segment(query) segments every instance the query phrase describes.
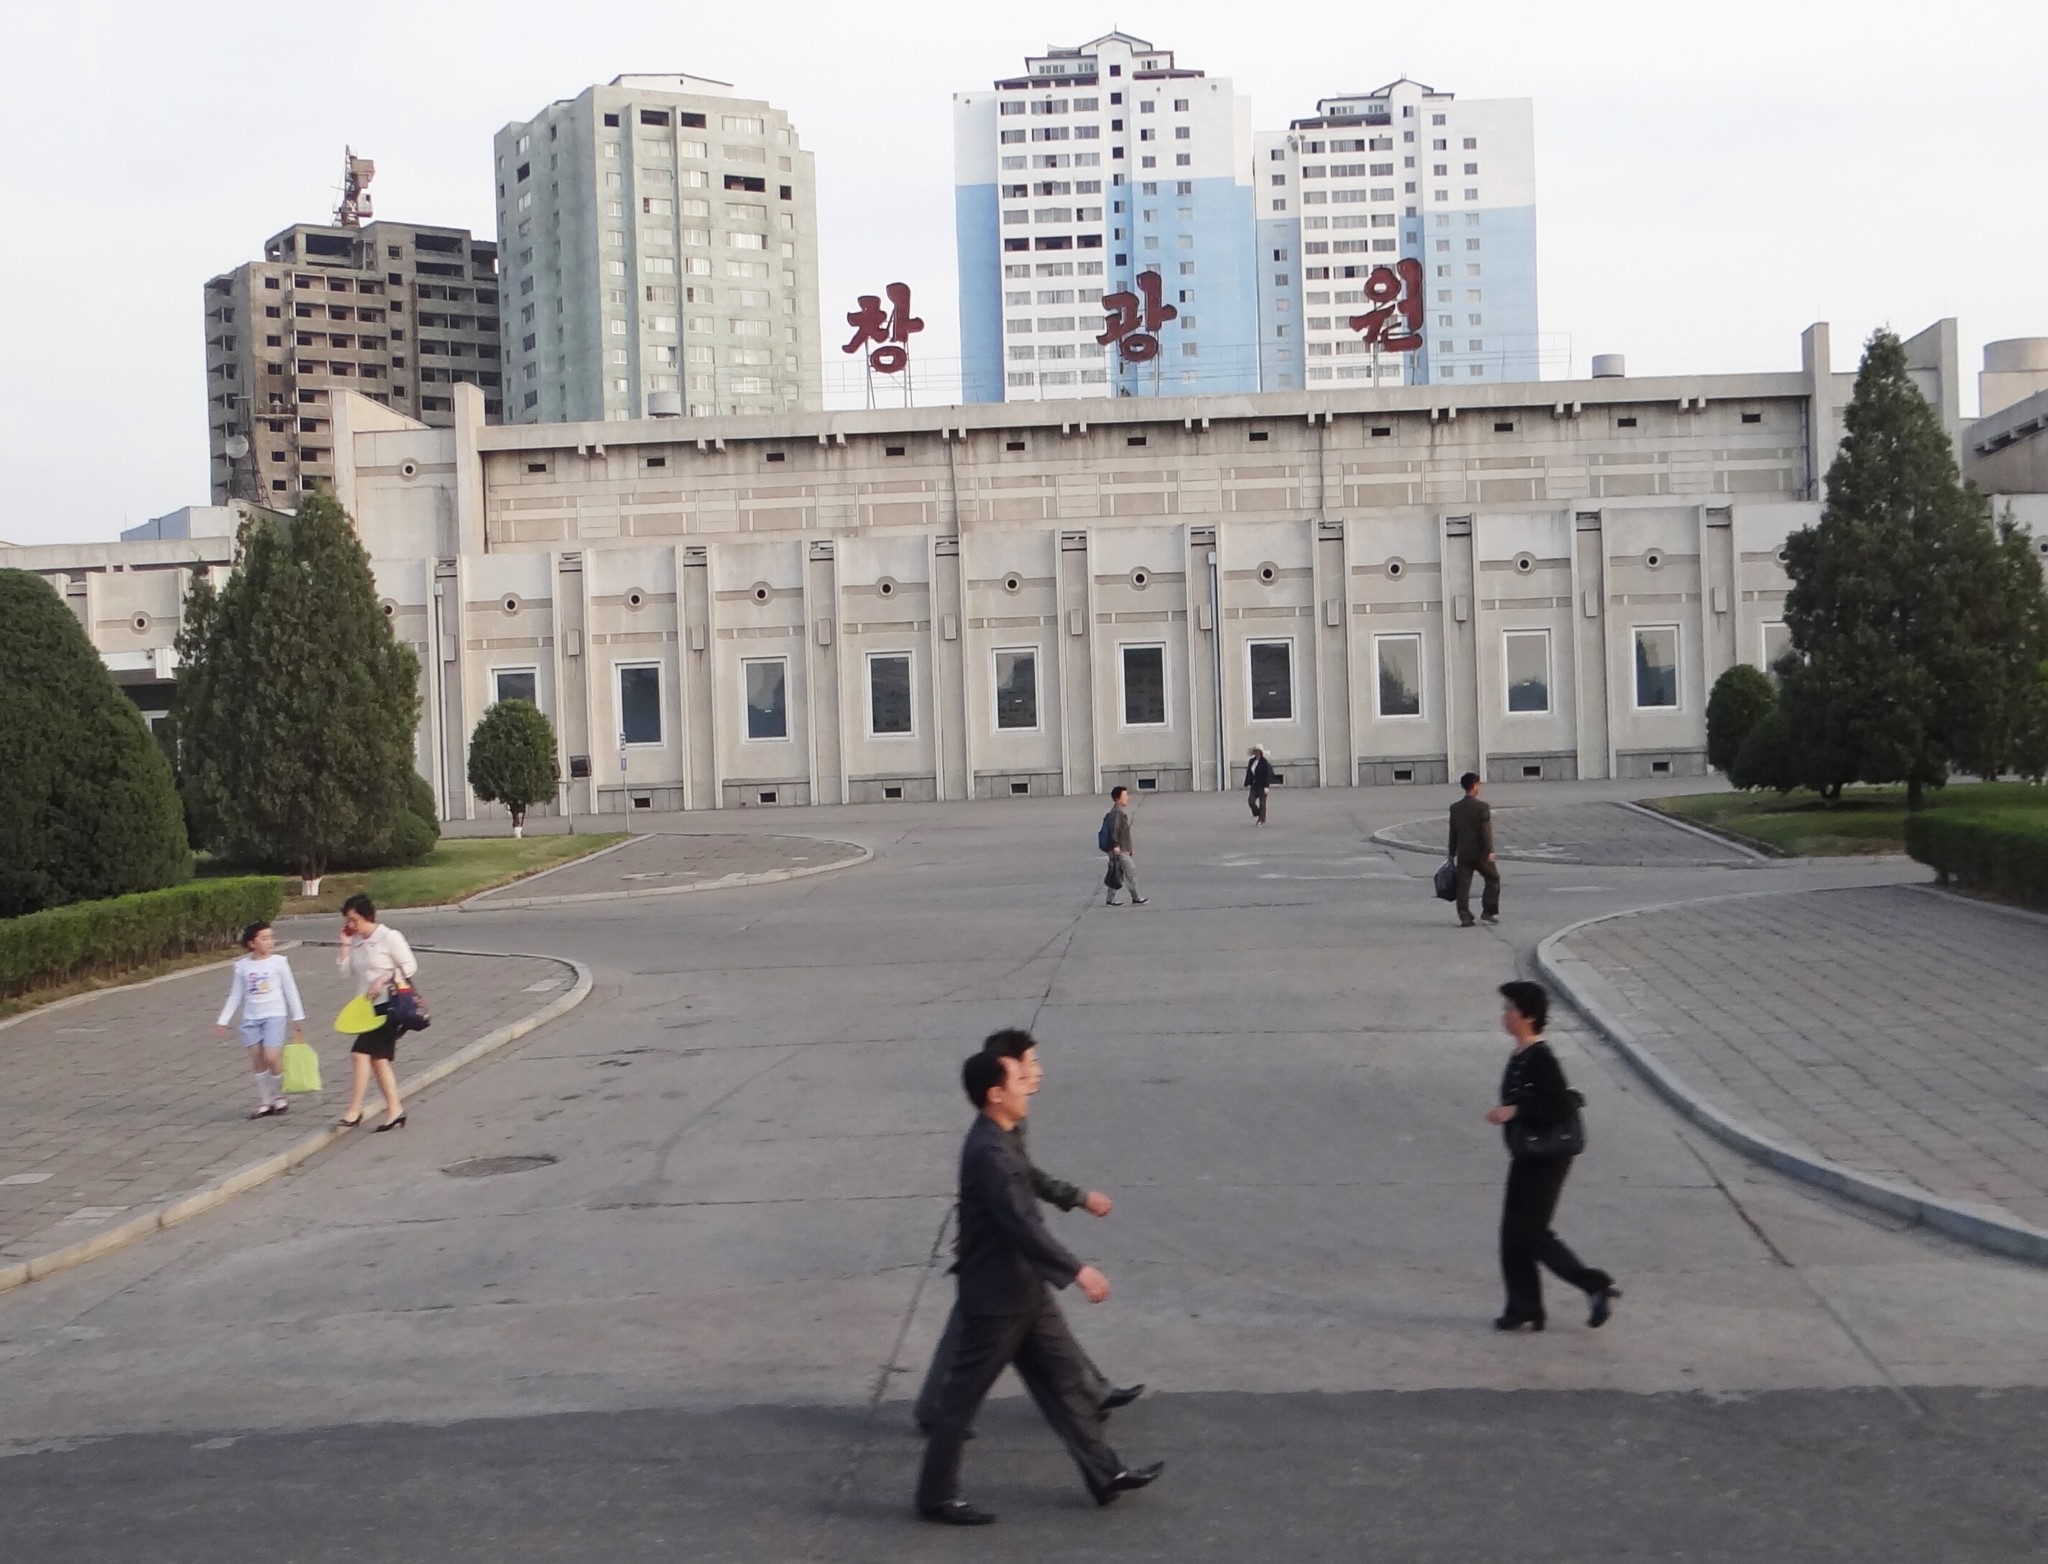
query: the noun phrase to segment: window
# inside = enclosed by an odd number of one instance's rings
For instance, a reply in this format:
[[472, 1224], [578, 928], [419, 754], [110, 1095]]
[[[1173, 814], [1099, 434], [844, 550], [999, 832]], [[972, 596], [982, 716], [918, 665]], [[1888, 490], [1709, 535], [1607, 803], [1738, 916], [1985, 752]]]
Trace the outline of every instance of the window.
[[1122, 689], [1122, 721], [1125, 726], [1167, 726], [1164, 645], [1125, 645], [1121, 648], [1120, 669]]
[[618, 688], [618, 716], [620, 741], [623, 746], [658, 745], [663, 742], [661, 693], [661, 670], [658, 664], [616, 664]]
[[869, 732], [871, 736], [907, 736], [913, 733], [910, 656], [906, 653], [870, 653], [867, 658], [869, 697]]
[[1791, 640], [1788, 626], [1781, 622], [1772, 622], [1761, 625], [1761, 634], [1763, 665], [1767, 672], [1774, 672], [1776, 665], [1791, 649]]
[[746, 739], [751, 740], [780, 740], [788, 738], [787, 687], [787, 664], [784, 658], [746, 659], [742, 661], [746, 708]]
[[1378, 715], [1383, 718], [1418, 717], [1422, 715], [1421, 670], [1421, 636], [1413, 634], [1395, 634], [1375, 637], [1378, 701]]
[[1550, 711], [1549, 631], [1508, 631], [1503, 638], [1507, 711], [1512, 714], [1544, 714]]
[[1250, 685], [1250, 712], [1252, 721], [1292, 721], [1293, 717], [1291, 666], [1293, 645], [1291, 641], [1253, 641], [1248, 643], [1248, 669]]
[[494, 701], [521, 700], [537, 706], [537, 672], [533, 669], [493, 669]]
[[1036, 731], [1039, 726], [1036, 681], [1036, 649], [999, 649], [994, 652], [995, 725], [998, 731]]
[[1635, 703], [1638, 709], [1678, 709], [1678, 652], [1679, 632], [1676, 626], [1638, 627], [1634, 633], [1635, 655]]

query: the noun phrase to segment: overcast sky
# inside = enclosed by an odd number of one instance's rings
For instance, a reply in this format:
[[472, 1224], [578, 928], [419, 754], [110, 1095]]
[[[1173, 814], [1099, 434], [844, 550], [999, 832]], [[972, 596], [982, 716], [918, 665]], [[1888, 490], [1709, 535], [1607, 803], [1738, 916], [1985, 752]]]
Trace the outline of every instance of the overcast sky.
[[625, 71], [683, 71], [724, 80], [787, 109], [817, 160], [828, 368], [851, 296], [902, 278], [928, 326], [917, 348], [935, 379], [957, 362], [949, 96], [1019, 69], [1024, 54], [1123, 27], [1251, 95], [1258, 129], [1280, 128], [1323, 96], [1371, 88], [1403, 74], [1464, 96], [1531, 96], [1535, 103], [1541, 325], [1549, 346], [1582, 373], [1592, 352], [1625, 352], [1632, 374], [1794, 369], [1803, 327], [1831, 320], [1841, 369], [1875, 324], [1910, 332], [1945, 314], [1959, 317], [1970, 411], [1983, 341], [2048, 332], [2048, 196], [2040, 183], [2048, 6], [2041, 0], [1904, 4], [1886, 0], [1722, 0], [1711, 6], [1469, 0], [1453, 5], [1042, 2], [1024, 27], [1004, 19], [1025, 8], [964, 4], [576, 4], [571, 0], [358, 0], [321, 5], [0, 1], [0, 515], [0, 538], [23, 544], [95, 538], [207, 496], [201, 288], [207, 277], [255, 257], [271, 232], [332, 213], [345, 143], [376, 160], [379, 216], [492, 231], [491, 135], [500, 125]]

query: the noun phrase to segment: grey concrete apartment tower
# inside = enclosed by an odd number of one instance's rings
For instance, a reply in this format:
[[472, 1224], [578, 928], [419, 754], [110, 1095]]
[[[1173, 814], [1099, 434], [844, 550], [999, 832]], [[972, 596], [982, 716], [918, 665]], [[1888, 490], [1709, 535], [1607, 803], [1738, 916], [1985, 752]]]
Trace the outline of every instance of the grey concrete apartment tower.
[[[501, 410], [496, 247], [463, 229], [378, 221], [351, 228], [300, 223], [267, 240], [262, 259], [210, 279], [204, 287], [211, 495], [216, 506], [237, 499], [289, 507], [308, 485], [333, 481], [332, 393], [352, 389], [434, 428], [451, 426], [454, 383], [471, 382], [483, 390], [486, 415], [495, 422]], [[239, 435], [247, 449], [231, 459], [229, 441]]]
[[506, 417], [524, 423], [806, 411], [822, 406], [814, 169], [786, 113], [760, 100], [735, 97], [729, 84], [685, 75], [622, 75], [497, 133], [494, 164], [505, 281], [500, 317], [507, 354]]

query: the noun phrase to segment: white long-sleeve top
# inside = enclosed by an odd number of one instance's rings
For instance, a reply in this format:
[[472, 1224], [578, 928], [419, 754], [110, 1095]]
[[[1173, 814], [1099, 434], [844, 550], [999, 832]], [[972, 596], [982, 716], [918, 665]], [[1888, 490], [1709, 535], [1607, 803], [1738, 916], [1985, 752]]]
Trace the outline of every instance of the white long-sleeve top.
[[246, 956], [233, 963], [230, 990], [216, 1025], [226, 1026], [239, 1005], [245, 1021], [287, 1016], [296, 1023], [304, 1020], [305, 1012], [288, 959], [281, 953], [264, 958]]
[[345, 940], [341, 963], [353, 974], [363, 994], [373, 999], [380, 999], [398, 976], [410, 980], [418, 971], [418, 963], [405, 938], [387, 924], [377, 923], [367, 935]]

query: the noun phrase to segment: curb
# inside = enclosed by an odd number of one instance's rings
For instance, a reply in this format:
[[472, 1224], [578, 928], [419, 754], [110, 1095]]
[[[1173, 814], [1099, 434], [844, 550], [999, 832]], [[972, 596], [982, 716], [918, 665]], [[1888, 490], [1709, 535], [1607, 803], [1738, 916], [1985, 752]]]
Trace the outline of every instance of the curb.
[[1761, 849], [1755, 842], [1744, 839], [1735, 834], [1673, 816], [1639, 801], [1619, 801], [1621, 807], [1662, 824], [1688, 832], [1721, 846], [1730, 847], [1759, 862], [1787, 861], [1792, 855]]
[[[856, 856], [825, 864], [744, 874], [739, 873], [682, 884], [617, 891], [604, 891], [548, 896], [496, 899], [496, 892], [485, 892], [455, 905], [455, 911], [482, 912], [561, 906], [596, 902], [653, 898], [777, 883], [836, 872], [872, 861], [874, 850], [853, 843], [827, 838], [811, 839], [853, 849]], [[562, 865], [557, 868], [579, 866], [638, 841], [649, 840], [654, 832]]]
[[[1697, 1097], [1670, 1067], [1635, 1040], [1602, 997], [1608, 986], [1589, 963], [1561, 951], [1561, 941], [1594, 924], [1699, 902], [1670, 902], [1585, 918], [1556, 931], [1538, 943], [1537, 966], [1607, 1041], [1618, 1050], [1672, 1108], [1723, 1143], [1793, 1179], [2007, 1257], [2048, 1266], [2048, 1233], [1994, 1209], [1972, 1206], [1873, 1177], [1814, 1154], [1792, 1148]], [[1704, 899], [1714, 901], [1809, 892], [1789, 891]]]
[[[200, 1188], [171, 1198], [155, 1209], [55, 1251], [0, 1267], [0, 1293], [72, 1268], [154, 1232], [183, 1223], [302, 1164], [350, 1132], [332, 1124], [267, 1157], [241, 1167]], [[406, 1095], [443, 1080], [460, 1069], [525, 1036], [575, 1008], [591, 991], [595, 980], [589, 967], [568, 957], [522, 952], [487, 952], [420, 945], [415, 950], [455, 955], [549, 960], [572, 968], [577, 977], [569, 991], [532, 1013], [471, 1042], [400, 1083]]]
[[[1633, 859], [1596, 861], [1583, 858], [1562, 858], [1535, 856], [1512, 850], [1496, 851], [1497, 860], [1541, 866], [1603, 868], [1747, 868], [1753, 864], [1731, 863], [1725, 859]], [[1634, 811], [1679, 830], [1689, 830], [1720, 845], [1738, 848], [1758, 865], [1776, 862], [1741, 844], [1727, 841], [1630, 802], [1617, 800], [1600, 800], [1620, 808]], [[1369, 839], [1377, 844], [1442, 860], [1433, 847], [1405, 840], [1392, 834], [1406, 827], [1430, 822], [1418, 820], [1398, 823], [1372, 832]]]

